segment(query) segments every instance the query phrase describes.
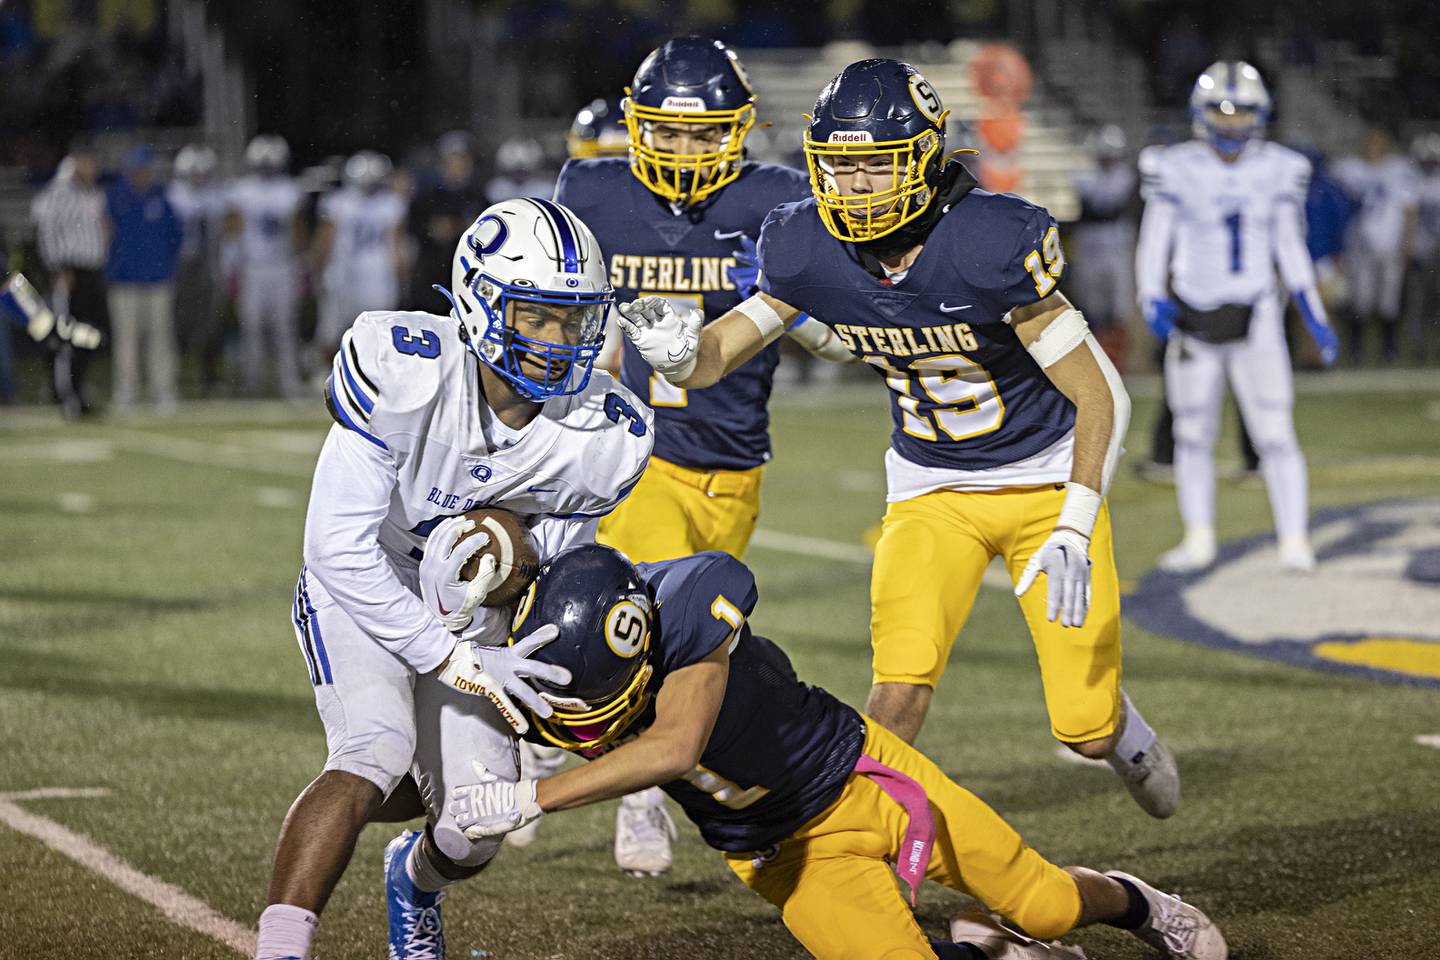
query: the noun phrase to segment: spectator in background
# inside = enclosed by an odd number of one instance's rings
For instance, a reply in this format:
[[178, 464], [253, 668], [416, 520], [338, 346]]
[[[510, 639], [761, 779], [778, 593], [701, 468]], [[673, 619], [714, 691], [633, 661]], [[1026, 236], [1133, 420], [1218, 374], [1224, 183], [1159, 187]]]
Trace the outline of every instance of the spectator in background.
[[[444, 134], [437, 143], [438, 177], [420, 188], [411, 204], [408, 223], [415, 240], [417, 254], [413, 263], [412, 296], [419, 300], [428, 296], [432, 283], [448, 284], [451, 259], [455, 245], [464, 229], [487, 205], [485, 189], [477, 173], [473, 149], [473, 138], [465, 131], [457, 130]], [[417, 304], [402, 304], [411, 308]], [[552, 192], [547, 188], [544, 197]]]
[[[110, 245], [105, 195], [99, 185], [100, 166], [95, 154], [86, 147], [74, 147], [61, 163], [53, 179], [35, 198], [31, 212], [37, 227], [40, 257], [50, 275], [50, 306], [58, 314], [69, 314], [108, 334], [109, 326], [104, 269]], [[68, 417], [74, 417], [94, 412], [86, 382], [91, 353], [62, 350], [55, 353], [52, 372], [55, 395]]]
[[491, 204], [518, 197], [540, 196], [546, 197], [552, 194], [559, 167], [546, 156], [545, 149], [537, 139], [516, 137], [502, 142], [497, 149], [495, 159], [495, 176], [486, 184], [487, 201]]
[[1416, 359], [1428, 363], [1433, 341], [1440, 340], [1440, 266], [1440, 131], [1419, 135], [1412, 144], [1411, 156], [1417, 167], [1417, 219], [1409, 271], [1409, 278], [1406, 300], [1407, 319]]
[[1133, 262], [1136, 231], [1137, 175], [1129, 156], [1127, 138], [1120, 126], [1108, 125], [1093, 132], [1086, 143], [1097, 165], [1075, 175], [1074, 185], [1081, 203], [1080, 219], [1069, 235], [1080, 255], [1078, 268], [1069, 282], [1077, 302], [1083, 304], [1087, 320], [1114, 363], [1123, 371], [1126, 349], [1125, 322], [1132, 312], [1134, 300]]
[[175, 285], [175, 313], [178, 318], [177, 331], [182, 347], [198, 357], [201, 392], [208, 396], [214, 392], [220, 381], [220, 360], [224, 337], [223, 281], [220, 268], [220, 247], [226, 204], [224, 190], [212, 179], [217, 160], [215, 152], [208, 146], [191, 144], [182, 148], [176, 156], [174, 167], [175, 176], [168, 189], [168, 198], [182, 224], [183, 234]]
[[182, 225], [167, 197], [166, 187], [154, 178], [152, 154], [147, 147], [137, 146], [127, 156], [123, 175], [108, 191], [108, 209], [115, 229], [106, 272], [113, 337], [113, 407], [119, 412], [133, 406], [139, 398], [141, 344], [144, 344], [150, 397], [161, 412], [173, 412], [177, 401], [177, 365], [173, 314], [175, 273], [183, 235]]
[[1349, 342], [1351, 363], [1359, 363], [1364, 355], [1364, 328], [1379, 324], [1381, 336], [1381, 355], [1384, 362], [1393, 363], [1398, 357], [1397, 333], [1405, 265], [1409, 259], [1416, 218], [1416, 176], [1410, 162], [1395, 151], [1390, 131], [1376, 125], [1366, 131], [1360, 157], [1348, 157], [1336, 164], [1335, 175], [1359, 207], [1347, 230], [1345, 256], [1351, 312]]

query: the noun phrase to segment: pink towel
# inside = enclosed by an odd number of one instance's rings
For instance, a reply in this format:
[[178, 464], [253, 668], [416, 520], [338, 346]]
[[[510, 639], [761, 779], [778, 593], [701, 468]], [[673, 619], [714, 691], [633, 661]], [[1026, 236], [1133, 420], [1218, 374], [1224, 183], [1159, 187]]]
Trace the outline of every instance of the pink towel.
[[920, 784], [910, 777], [885, 765], [866, 755], [861, 755], [855, 767], [855, 772], [870, 779], [906, 810], [909, 821], [895, 866], [897, 876], [909, 887], [912, 908], [915, 904], [919, 887], [924, 879], [933, 850], [935, 832], [934, 821], [926, 792]]

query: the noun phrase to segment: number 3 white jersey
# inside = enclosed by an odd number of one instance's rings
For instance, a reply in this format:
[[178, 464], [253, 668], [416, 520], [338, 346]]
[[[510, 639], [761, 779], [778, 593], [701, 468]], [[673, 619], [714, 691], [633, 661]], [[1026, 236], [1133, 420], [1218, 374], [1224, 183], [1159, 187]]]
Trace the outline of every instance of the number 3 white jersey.
[[1306, 280], [1312, 269], [1303, 242], [1303, 209], [1311, 170], [1309, 162], [1299, 153], [1267, 141], [1252, 141], [1232, 163], [1222, 160], [1211, 146], [1198, 140], [1173, 145], [1148, 147], [1140, 153], [1139, 166], [1146, 209], [1137, 248], [1136, 277], [1140, 302], [1168, 297], [1167, 288], [1191, 307], [1206, 310], [1225, 304], [1253, 304], [1274, 292], [1277, 260], [1290, 290], [1310, 287]]
[[[308, 570], [362, 628], [423, 674], [439, 664], [455, 640], [414, 594], [414, 573], [430, 532], [439, 520], [484, 505], [511, 510], [531, 524], [545, 557], [579, 538], [593, 536], [594, 523], [624, 500], [642, 473], [652, 449], [651, 411], [607, 374], [597, 369], [584, 392], [545, 400], [540, 414], [522, 430], [511, 430], [496, 418], [484, 398], [477, 361], [464, 345], [456, 319], [420, 312], [368, 312], [361, 315], [343, 337], [326, 390], [326, 405], [337, 422], [320, 455], [307, 520], [304, 554]], [[491, 621], [481, 626], [480, 642], [502, 642], [506, 625], [504, 611], [478, 611]]]

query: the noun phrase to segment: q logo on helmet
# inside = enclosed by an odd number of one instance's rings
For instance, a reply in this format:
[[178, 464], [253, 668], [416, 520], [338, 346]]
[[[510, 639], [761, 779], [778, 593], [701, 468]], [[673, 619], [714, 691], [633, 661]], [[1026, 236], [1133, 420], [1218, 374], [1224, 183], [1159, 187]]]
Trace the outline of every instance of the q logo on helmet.
[[[509, 228], [501, 217], [489, 213], [478, 218], [467, 238], [467, 243], [474, 253], [482, 259], [497, 252], [504, 244], [508, 238]], [[486, 238], [482, 240], [482, 233]]]
[[649, 629], [649, 614], [641, 605], [630, 599], [625, 599], [615, 604], [607, 615], [605, 623], [606, 643], [616, 655], [625, 659], [633, 658], [643, 650]]

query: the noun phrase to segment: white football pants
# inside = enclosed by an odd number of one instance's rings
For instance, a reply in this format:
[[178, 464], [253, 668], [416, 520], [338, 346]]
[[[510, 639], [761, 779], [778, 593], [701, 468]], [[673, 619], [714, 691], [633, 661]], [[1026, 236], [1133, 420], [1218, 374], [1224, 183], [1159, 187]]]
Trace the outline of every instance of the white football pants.
[[241, 273], [237, 310], [241, 334], [243, 384], [247, 391], [257, 391], [265, 380], [265, 341], [268, 334], [275, 361], [278, 386], [284, 396], [294, 398], [302, 395], [298, 362], [299, 340], [297, 320], [299, 297], [297, 277], [289, 265], [275, 267], [249, 267]]
[[[439, 851], [455, 861], [477, 867], [495, 856], [502, 838], [472, 841], [464, 836], [447, 807], [453, 787], [477, 782], [476, 762], [501, 779], [515, 782], [519, 777], [518, 743], [512, 729], [488, 701], [456, 691], [430, 674], [418, 675], [402, 660], [362, 630], [332, 599], [318, 579], [302, 568], [292, 608], [292, 621], [314, 690], [327, 741], [326, 770], [342, 770], [371, 781], [387, 797], [408, 771], [416, 780]], [[417, 569], [392, 563], [392, 568], [407, 587], [418, 592]]]
[[1295, 432], [1293, 416], [1294, 391], [1291, 364], [1283, 333], [1283, 317], [1278, 299], [1269, 296], [1256, 305], [1247, 339], [1220, 345], [1207, 343], [1177, 332], [1168, 341], [1164, 365], [1166, 396], [1174, 417], [1175, 479], [1181, 516], [1186, 529], [1214, 526], [1215, 506], [1214, 448], [1219, 430], [1225, 384], [1228, 379], [1259, 457], [1279, 538], [1306, 536], [1308, 519], [1306, 463]]

